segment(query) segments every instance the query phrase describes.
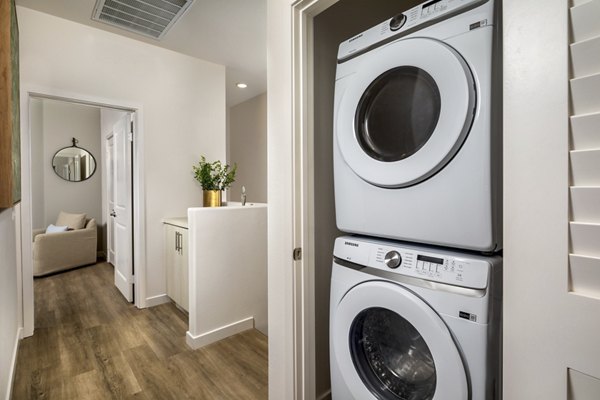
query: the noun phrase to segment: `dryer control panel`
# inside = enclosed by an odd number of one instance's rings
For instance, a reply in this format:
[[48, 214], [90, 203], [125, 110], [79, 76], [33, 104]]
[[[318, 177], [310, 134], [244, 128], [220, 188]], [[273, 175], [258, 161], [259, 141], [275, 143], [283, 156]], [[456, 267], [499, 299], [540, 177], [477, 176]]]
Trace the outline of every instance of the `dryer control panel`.
[[[424, 25], [433, 23], [442, 17], [459, 11], [471, 6], [475, 6], [479, 3], [485, 3], [487, 0], [430, 0], [412, 8], [389, 19], [341, 43], [338, 52], [338, 61], [343, 62], [358, 53], [364, 52], [380, 42], [384, 42], [409, 33]], [[491, 15], [488, 22], [491, 23]]]
[[449, 250], [442, 250], [406, 244], [399, 244], [389, 241], [367, 239], [363, 238], [357, 239], [353, 237], [340, 237], [335, 241], [334, 256], [340, 259], [362, 266], [380, 269], [407, 276], [458, 286], [476, 289], [484, 289], [488, 287], [490, 268], [490, 262], [482, 256], [459, 253]]

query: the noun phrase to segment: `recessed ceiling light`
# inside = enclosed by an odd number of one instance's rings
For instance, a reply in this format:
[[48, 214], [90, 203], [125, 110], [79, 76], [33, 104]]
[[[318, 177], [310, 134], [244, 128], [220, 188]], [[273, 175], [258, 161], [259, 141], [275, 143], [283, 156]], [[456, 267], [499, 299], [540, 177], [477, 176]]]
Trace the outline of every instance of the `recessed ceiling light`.
[[247, 84], [243, 83], [237, 83], [237, 85], [236, 86], [241, 89], [247, 88]]

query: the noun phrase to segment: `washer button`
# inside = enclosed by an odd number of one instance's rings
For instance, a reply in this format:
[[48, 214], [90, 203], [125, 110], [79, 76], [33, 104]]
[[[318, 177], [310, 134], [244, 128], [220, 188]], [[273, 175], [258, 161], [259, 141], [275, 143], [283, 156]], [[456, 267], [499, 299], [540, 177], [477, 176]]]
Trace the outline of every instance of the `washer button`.
[[399, 267], [402, 261], [402, 257], [400, 255], [397, 251], [389, 251], [385, 256], [385, 263], [389, 268], [394, 269]]
[[390, 24], [390, 30], [395, 31], [399, 30], [405, 23], [407, 19], [407, 17], [403, 14], [398, 14], [391, 19]]

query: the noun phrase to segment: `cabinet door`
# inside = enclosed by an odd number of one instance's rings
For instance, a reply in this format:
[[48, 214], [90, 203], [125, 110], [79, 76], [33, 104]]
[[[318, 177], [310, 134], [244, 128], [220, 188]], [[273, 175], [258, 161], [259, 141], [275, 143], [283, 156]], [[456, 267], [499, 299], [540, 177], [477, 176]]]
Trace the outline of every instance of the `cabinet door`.
[[179, 304], [184, 310], [189, 311], [189, 279], [188, 260], [189, 256], [188, 243], [188, 230], [183, 228], [178, 230], [180, 234], [180, 247], [181, 249], [179, 255], [179, 266], [178, 264], [180, 291], [180, 300]]
[[165, 259], [167, 290], [167, 294], [172, 300], [176, 302], [179, 295], [179, 289], [177, 273], [177, 264], [178, 260], [176, 228], [171, 225], [165, 224]]

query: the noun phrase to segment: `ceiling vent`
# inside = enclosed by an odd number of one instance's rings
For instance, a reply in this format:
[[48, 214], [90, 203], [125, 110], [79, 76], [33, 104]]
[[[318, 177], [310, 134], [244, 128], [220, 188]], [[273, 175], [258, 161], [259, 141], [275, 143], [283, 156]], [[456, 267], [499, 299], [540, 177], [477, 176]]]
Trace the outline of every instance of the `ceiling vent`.
[[162, 39], [167, 32], [192, 4], [195, 0], [97, 0], [92, 19], [156, 39]]

